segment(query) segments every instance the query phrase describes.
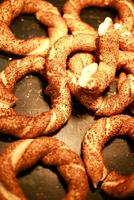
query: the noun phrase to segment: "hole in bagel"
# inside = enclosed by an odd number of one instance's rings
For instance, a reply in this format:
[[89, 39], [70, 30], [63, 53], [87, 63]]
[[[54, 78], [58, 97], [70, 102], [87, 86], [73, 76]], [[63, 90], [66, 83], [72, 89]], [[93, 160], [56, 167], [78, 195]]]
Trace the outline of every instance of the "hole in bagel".
[[103, 154], [104, 162], [107, 167], [110, 171], [116, 171], [122, 175], [129, 175], [134, 172], [134, 149], [133, 142], [128, 136], [125, 136], [117, 138], [117, 137], [110, 140], [106, 143], [103, 150]]
[[67, 0], [61, 0], [55, 1], [57, 0], [53, 1], [55, 0], [49, 0], [50, 3], [54, 5], [54, 6], [58, 8], [58, 9], [61, 13], [62, 15], [63, 13], [63, 7], [66, 1]]
[[[23, 172], [18, 175], [18, 180], [25, 194], [28, 199], [37, 200], [45, 199], [49, 200], [56, 199], [62, 199], [64, 196], [66, 192], [66, 184], [62, 177], [58, 171], [54, 166], [50, 167], [46, 167], [39, 162], [38, 164], [27, 170]], [[38, 182], [38, 186], [37, 188], [37, 184]]]
[[102, 94], [104, 97], [106, 96], [110, 97], [117, 94], [119, 91], [118, 90], [118, 86], [119, 78], [121, 74], [121, 72], [125, 72], [126, 73], [126, 71], [124, 71], [124, 68], [123, 71], [119, 70], [116, 71], [115, 78], [114, 79], [110, 84], [104, 91]]
[[111, 8], [104, 8], [92, 7], [88, 7], [83, 9], [82, 10], [80, 16], [83, 21], [89, 24], [95, 28], [96, 29], [97, 29], [99, 25], [103, 22], [106, 17], [110, 17], [110, 18], [114, 19], [117, 14], [116, 10]]
[[21, 14], [12, 21], [10, 27], [12, 31], [17, 38], [24, 39], [32, 38], [42, 36], [47, 36], [47, 27], [46, 27], [39, 22], [34, 15], [30, 14]]
[[43, 91], [45, 87], [47, 84], [46, 80], [42, 79], [44, 78], [42, 77], [37, 74], [31, 74], [27, 75], [23, 78], [17, 82], [14, 88], [15, 95], [19, 98], [18, 99], [14, 108], [17, 113], [32, 116], [36, 115], [49, 110], [50, 101], [49, 97], [44, 94]]

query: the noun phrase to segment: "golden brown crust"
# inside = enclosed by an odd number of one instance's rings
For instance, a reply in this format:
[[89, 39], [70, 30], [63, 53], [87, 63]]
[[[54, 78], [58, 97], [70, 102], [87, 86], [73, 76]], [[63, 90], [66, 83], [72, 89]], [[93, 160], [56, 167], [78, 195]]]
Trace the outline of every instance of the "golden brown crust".
[[[119, 57], [119, 63], [120, 63], [117, 68], [123, 67], [127, 72], [133, 73], [131, 74], [133, 75], [129, 74], [124, 77], [124, 73], [121, 73], [119, 77], [118, 82], [117, 94], [112, 94], [112, 96], [106, 96], [106, 97], [98, 95], [95, 96], [85, 92], [79, 85], [78, 81], [80, 77], [81, 73], [81, 71], [85, 65], [84, 60], [86, 57], [86, 66], [91, 64], [93, 58], [90, 60], [87, 59], [92, 56], [91, 55], [85, 54], [77, 54], [71, 58], [68, 64], [69, 70], [68, 69], [69, 83], [69, 87], [71, 91], [71, 92], [81, 103], [83, 105], [88, 109], [94, 111], [96, 115], [103, 116], [109, 116], [113, 114], [118, 114], [120, 113], [132, 103], [134, 98], [133, 93], [133, 78], [134, 80], [133, 74], [134, 76], [133, 70], [133, 66], [132, 61], [130, 62], [128, 61], [130, 53], [132, 56], [132, 52], [121, 52], [120, 50]], [[107, 67], [105, 65], [104, 71]], [[92, 68], [95, 66], [89, 66]], [[131, 56], [130, 59], [132, 59]], [[109, 73], [111, 73], [110, 70]], [[126, 65], [124, 64], [127, 63]]]
[[126, 177], [122, 176], [115, 172], [109, 172], [105, 165], [103, 161], [102, 152], [105, 143], [110, 139], [116, 136], [119, 136], [128, 135], [133, 141], [134, 137], [134, 118], [126, 115], [117, 115], [107, 118], [102, 118], [97, 121], [96, 122], [92, 127], [92, 128], [88, 130], [84, 138], [83, 143], [83, 156], [87, 171], [88, 175], [91, 179], [94, 186], [95, 187], [97, 187], [98, 183], [102, 181], [102, 187], [100, 188], [109, 194], [114, 197], [122, 198], [134, 195], [134, 176], [133, 172], [130, 176]]
[[[7, 0], [0, 4], [0, 23], [1, 27], [0, 32], [0, 50], [15, 54], [24, 55], [32, 55], [45, 56], [49, 49], [51, 45], [61, 37], [67, 34], [68, 31], [66, 25], [59, 12], [58, 9], [48, 2], [47, 1], [39, 0], [40, 1], [32, 0], [13, 0], [15, 1]], [[18, 39], [14, 36], [9, 27], [10, 24], [13, 19], [21, 13], [31, 13], [35, 14], [36, 18], [43, 24], [48, 26], [48, 32], [49, 38], [42, 37], [38, 37], [30, 39], [24, 40]]]
[[104, 181], [101, 187], [102, 189], [103, 190], [111, 196], [115, 197], [116, 198], [120, 198], [133, 197], [134, 195], [134, 174], [129, 175], [128, 177], [122, 176], [119, 175], [121, 174], [116, 173], [113, 171], [109, 173], [109, 174]]
[[[53, 46], [50, 50], [47, 57], [46, 58], [46, 69], [48, 69], [49, 73], [47, 73], [47, 78], [51, 80], [52, 84], [55, 85], [55, 81], [57, 81], [57, 88], [59, 85], [59, 81], [56, 76], [53, 75], [57, 72], [60, 76], [60, 78], [65, 77], [67, 77], [65, 69], [66, 69], [66, 64], [67, 58], [70, 54], [72, 52], [80, 50], [84, 51], [93, 52], [96, 48], [96, 43], [95, 45], [96, 39], [96, 37], [92, 35], [86, 34], [79, 34], [74, 36], [70, 35], [60, 38]], [[53, 76], [53, 80], [52, 78]]]
[[[95, 30], [89, 25], [85, 23], [81, 20], [79, 15], [82, 9], [86, 7], [92, 6], [105, 7], [112, 7], [116, 9], [119, 13], [120, 20], [123, 25], [130, 31], [133, 29], [134, 25], [134, 11], [133, 2], [130, 0], [123, 0], [125, 1], [119, 0], [87, 0], [83, 1], [79, 0], [69, 0], [65, 3], [64, 8], [64, 16], [63, 16], [70, 30], [75, 33], [76, 32], [82, 32], [80, 31], [87, 33], [94, 33]], [[78, 23], [80, 27], [79, 31], [78, 29]]]
[[118, 69], [122, 68], [128, 72], [134, 75], [134, 68], [133, 70], [134, 66], [133, 68], [134, 56], [134, 52], [124, 51], [119, 51], [119, 56], [118, 65]]
[[134, 37], [133, 32], [129, 32], [126, 28], [125, 26], [125, 28], [121, 26], [120, 27], [118, 30], [119, 30], [119, 35], [120, 49], [124, 51], [130, 51], [134, 52]]
[[[60, 74], [57, 72], [51, 76], [48, 80], [48, 87], [52, 88], [49, 93], [51, 100], [52, 106], [51, 110], [42, 113], [34, 117], [30, 116], [18, 115], [11, 107], [16, 103], [16, 98], [13, 93], [13, 88], [17, 80], [18, 80], [28, 73], [36, 72], [42, 74], [44, 78], [46, 78], [45, 65], [45, 59], [42, 57], [30, 56], [24, 58], [21, 60], [15, 60], [10, 62], [7, 66], [5, 70], [0, 73], [1, 86], [0, 93], [0, 114], [1, 120], [0, 127], [0, 131], [6, 134], [10, 134], [20, 138], [27, 138], [36, 137], [40, 135], [47, 134], [53, 132], [61, 127], [68, 119], [71, 113], [71, 99], [69, 90], [66, 84], [66, 77], [64, 76], [60, 78]], [[57, 82], [55, 79], [55, 85], [51, 85], [51, 79], [53, 80], [53, 76], [56, 76], [59, 80], [59, 85], [55, 87]], [[49, 74], [49, 67], [46, 72]]]
[[63, 199], [70, 200], [74, 199], [81, 200], [86, 199], [88, 188], [88, 182], [87, 177], [84, 166], [80, 158], [76, 153], [69, 149], [69, 147], [65, 145], [66, 144], [58, 140], [50, 137], [40, 137], [42, 138], [21, 140], [12, 143], [5, 149], [1, 155], [0, 160], [1, 165], [0, 168], [0, 194], [1, 200], [8, 200], [9, 193], [11, 198], [15, 200], [25, 200], [27, 199], [21, 189], [17, 181], [16, 176], [19, 173], [29, 168], [34, 165], [40, 160], [42, 161], [44, 165], [52, 165], [56, 166], [61, 175], [62, 175], [68, 186], [68, 191], [66, 195]]
[[[90, 65], [90, 64], [98, 61], [98, 60], [97, 56], [92, 54], [86, 53], [77, 53], [71, 57], [68, 63], [69, 70], [76, 75], [78, 75], [80, 76], [82, 70], [85, 66]], [[124, 51], [119, 51], [119, 58], [117, 68], [117, 70], [122, 69], [126, 72], [131, 74], [134, 75], [134, 52]]]
[[120, 47], [122, 50], [133, 51], [134, 51], [134, 39], [132, 34], [130, 33], [133, 31], [134, 27], [134, 5], [132, 1], [130, 0], [87, 0], [83, 1], [79, 0], [69, 0], [65, 3], [64, 8], [64, 16], [63, 16], [66, 22], [68, 27], [72, 33], [73, 34], [84, 33], [95, 34], [96, 36], [97, 32], [88, 24], [84, 23], [81, 19], [79, 15], [81, 10], [86, 7], [90, 6], [107, 7], [111, 7], [115, 8], [118, 12], [119, 14], [120, 20], [116, 20], [116, 27], [117, 27], [119, 31], [119, 35]]
[[81, 72], [84, 67], [85, 66], [86, 66], [96, 61], [96, 60], [95, 56], [89, 53], [76, 53], [76, 54], [72, 56], [69, 60], [68, 64], [69, 70], [72, 70], [70, 71], [76, 75], [76, 76], [80, 76]]
[[[114, 79], [117, 66], [119, 57], [119, 41], [118, 34], [113, 27], [112, 23], [110, 22], [111, 23], [109, 27], [107, 29], [105, 33], [104, 31], [103, 35], [100, 35], [98, 39], [98, 48], [97, 48], [99, 56], [99, 62], [97, 70], [95, 74], [93, 74], [93, 81], [91, 78], [91, 82], [89, 82], [89, 86], [94, 80], [94, 87], [90, 89], [92, 89], [98, 92], [99, 93], [103, 92], [109, 85], [113, 80]], [[107, 18], [106, 18], [103, 24], [106, 24], [107, 26]], [[112, 34], [112, 38], [111, 36]]]
[[[105, 90], [109, 85], [112, 81], [114, 79], [117, 65], [118, 61], [119, 49], [118, 35], [112, 24], [111, 20], [108, 18], [107, 17], [103, 24], [100, 25], [102, 26], [106, 26], [105, 31], [102, 32], [103, 28], [100, 28], [101, 35], [100, 36], [98, 39], [99, 40], [98, 43], [100, 53], [99, 57], [100, 62], [95, 71], [90, 73], [89, 75], [89, 79], [83, 81], [79, 80], [79, 85], [82, 89], [87, 91], [92, 94], [99, 94]], [[80, 39], [78, 39], [78, 46], [76, 50], [73, 43], [73, 38], [72, 40], [73, 47], [70, 46], [70, 52], [72, 51], [79, 50], [77, 49], [82, 50], [81, 44], [80, 43]], [[56, 53], [57, 55], [61, 54], [63, 48], [65, 44], [59, 42], [57, 46], [59, 45], [59, 47], [57, 48], [61, 49], [61, 52]], [[94, 35], [88, 35], [89, 39], [92, 38], [96, 41], [96, 36]], [[75, 35], [76, 37], [79, 36], [79, 38], [81, 34], [79, 35]], [[67, 49], [64, 49], [65, 51], [66, 53]], [[59, 59], [57, 60], [60, 62], [61, 62]], [[93, 43], [93, 41], [90, 42]], [[85, 47], [88, 45], [84, 44], [86, 45]], [[83, 33], [82, 36], [83, 38]], [[112, 35], [113, 37], [110, 36]], [[83, 49], [84, 51], [84, 46]], [[72, 50], [71, 49], [72, 48], [73, 48]]]

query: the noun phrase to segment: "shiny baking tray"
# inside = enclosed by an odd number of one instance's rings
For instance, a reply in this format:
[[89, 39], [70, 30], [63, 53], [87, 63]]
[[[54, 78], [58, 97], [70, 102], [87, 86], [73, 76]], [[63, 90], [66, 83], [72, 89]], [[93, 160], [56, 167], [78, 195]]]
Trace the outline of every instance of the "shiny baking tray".
[[[31, 169], [19, 175], [18, 179], [26, 195], [29, 200], [57, 200], [61, 199], [64, 195], [66, 191], [66, 185], [64, 181], [60, 175], [55, 168], [45, 168], [39, 163]], [[14, 109], [20, 114], [35, 115], [41, 112], [49, 109], [47, 102], [43, 93], [42, 92], [42, 88], [45, 84], [39, 77], [32, 74], [30, 74], [21, 79], [16, 85], [14, 89], [15, 94], [19, 98]], [[73, 103], [73, 111], [71, 116], [68, 122], [53, 136], [65, 142], [70, 148], [76, 152], [81, 155], [81, 144], [83, 137], [87, 130], [97, 120], [93, 113], [89, 112], [82, 106], [72, 97]], [[134, 172], [134, 146], [132, 142], [127, 138], [116, 138], [105, 145], [103, 152], [104, 160], [107, 166], [111, 170], [116, 170], [122, 174], [127, 175]], [[20, 15], [11, 23], [11, 28], [15, 35], [20, 38], [25, 38], [37, 36], [47, 35], [47, 28], [43, 26], [37, 21], [33, 15]], [[99, 24], [103, 21], [106, 16], [112, 17], [112, 18], [116, 15], [115, 11], [109, 9], [91, 8], [87, 8], [82, 11], [81, 16], [84, 21], [93, 25], [96, 29]], [[98, 190], [93, 190], [91, 185], [91, 190], [88, 195], [88, 200], [114, 200]], [[10, 55], [0, 52], [0, 70], [4, 69], [7, 63], [12, 59], [21, 58], [21, 57]], [[0, 137], [0, 150], [2, 150], [6, 144], [16, 140], [17, 139], [10, 136], [3, 135], [1, 132]], [[60, 0], [51, 0], [50, 2], [57, 6], [62, 14], [62, 8], [65, 2], [66, 1]], [[132, 198], [127, 198], [127, 200], [134, 199]]]

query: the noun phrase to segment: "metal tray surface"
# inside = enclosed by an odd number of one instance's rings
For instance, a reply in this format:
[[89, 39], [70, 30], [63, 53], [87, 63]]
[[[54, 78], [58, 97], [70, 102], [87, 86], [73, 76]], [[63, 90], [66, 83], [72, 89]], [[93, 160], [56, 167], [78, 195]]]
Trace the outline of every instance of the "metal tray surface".
[[[66, 185], [64, 181], [55, 168], [47, 168], [38, 163], [37, 165], [25, 172], [19, 175], [18, 179], [26, 195], [29, 200], [58, 200], [62, 198], [65, 194], [66, 190]], [[44, 84], [37, 76], [30, 74], [21, 79], [16, 85], [14, 89], [15, 94], [19, 98], [14, 109], [20, 114], [33, 115], [40, 113], [49, 109], [49, 107], [42, 92]], [[68, 122], [53, 136], [63, 141], [73, 150], [79, 154], [81, 154], [81, 144], [83, 137], [87, 130], [97, 120], [93, 114], [88, 111], [82, 106], [73, 98], [73, 111], [71, 116]], [[133, 143], [127, 138], [115, 138], [106, 145], [103, 151], [104, 160], [107, 166], [111, 170], [116, 170], [122, 174], [127, 175], [134, 172], [134, 150]], [[37, 36], [47, 35], [47, 28], [43, 26], [37, 21], [33, 15], [20, 15], [11, 23], [11, 28], [15, 35], [20, 38], [25, 38]], [[103, 21], [106, 16], [114, 17], [117, 13], [114, 11], [109, 9], [91, 8], [86, 8], [81, 12], [81, 16], [84, 21], [91, 24], [96, 28]], [[98, 190], [91, 190], [89, 192], [87, 200], [111, 200], [113, 199]], [[21, 57], [6, 54], [0, 51], [0, 70], [4, 69], [7, 63], [12, 59], [20, 58]], [[3, 135], [1, 132], [0, 137], [0, 150], [2, 150], [6, 144], [16, 140], [17, 139], [10, 136]], [[62, 12], [62, 8], [66, 0], [49, 0]], [[131, 198], [127, 198], [126, 200], [133, 199]]]

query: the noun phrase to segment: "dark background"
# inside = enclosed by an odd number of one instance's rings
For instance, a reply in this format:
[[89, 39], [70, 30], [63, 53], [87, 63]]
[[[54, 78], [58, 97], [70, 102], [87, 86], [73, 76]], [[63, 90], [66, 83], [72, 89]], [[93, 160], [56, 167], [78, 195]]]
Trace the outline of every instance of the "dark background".
[[[18, 179], [26, 195], [29, 200], [58, 200], [62, 198], [65, 194], [66, 190], [65, 184], [55, 168], [45, 168], [39, 163], [28, 171], [19, 175]], [[19, 114], [34, 115], [40, 113], [49, 109], [49, 107], [45, 100], [45, 97], [42, 92], [42, 86], [45, 84], [37, 76], [30, 74], [20, 80], [15, 86], [14, 91], [18, 99], [16, 104], [15, 109]], [[80, 154], [81, 150], [81, 144], [83, 137], [87, 130], [91, 127], [95, 120], [95, 116], [84, 108], [73, 98], [73, 111], [71, 117], [66, 125], [59, 131], [53, 136], [65, 142], [71, 149]], [[127, 138], [116, 138], [108, 143], [105, 147], [103, 152], [104, 160], [107, 166], [111, 170], [116, 170], [122, 174], [127, 175], [134, 172], [134, 162], [133, 145], [131, 141]], [[25, 15], [21, 14], [12, 22], [11, 27], [12, 31], [17, 37], [22, 39], [31, 37], [47, 35], [47, 28], [40, 24], [36, 19], [34, 15]], [[114, 18], [117, 12], [110, 9], [90, 8], [86, 8], [81, 12], [81, 16], [84, 21], [88, 23], [97, 28], [100, 23], [108, 16]], [[104, 194], [98, 190], [90, 192], [89, 193], [87, 200], [111, 200], [113, 199]], [[12, 59], [19, 58], [16, 56], [10, 55], [0, 52], [0, 70], [4, 69], [7, 63]], [[1, 132], [0, 137], [0, 149], [2, 150], [4, 146], [12, 141], [17, 139], [10, 136], [3, 135]], [[48, 2], [50, 2], [54, 5], [58, 7], [62, 14], [62, 8], [65, 2], [66, 1], [60, 0], [52, 0]]]

